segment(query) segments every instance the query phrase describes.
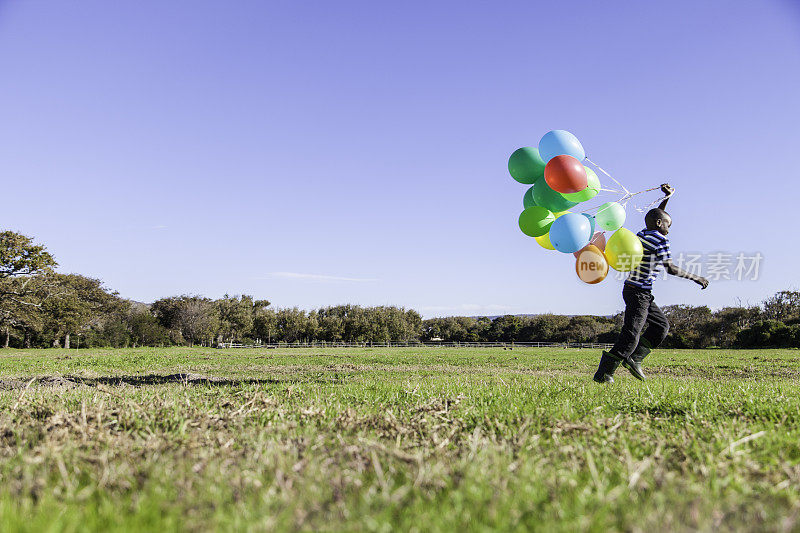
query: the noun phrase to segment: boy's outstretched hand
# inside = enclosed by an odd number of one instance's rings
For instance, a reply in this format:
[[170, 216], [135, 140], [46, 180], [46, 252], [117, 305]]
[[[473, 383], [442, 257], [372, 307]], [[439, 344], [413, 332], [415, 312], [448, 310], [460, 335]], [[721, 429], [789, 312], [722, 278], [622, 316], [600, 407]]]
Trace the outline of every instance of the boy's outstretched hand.
[[701, 286], [701, 289], [706, 289], [710, 282], [705, 278], [682, 269], [673, 263], [671, 259], [668, 259], [663, 262], [666, 272], [671, 275], [672, 275], [693, 281]]
[[675, 191], [674, 187], [673, 187], [666, 183], [660, 185], [661, 190], [665, 195], [659, 206], [659, 209], [665, 210], [668, 202], [672, 195]]

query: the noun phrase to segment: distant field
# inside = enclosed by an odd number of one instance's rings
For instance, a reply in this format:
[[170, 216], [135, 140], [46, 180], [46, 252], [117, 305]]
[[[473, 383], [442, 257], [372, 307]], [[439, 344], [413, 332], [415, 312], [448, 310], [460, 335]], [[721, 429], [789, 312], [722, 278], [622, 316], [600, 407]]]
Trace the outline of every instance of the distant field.
[[644, 363], [650, 380], [643, 384], [620, 370], [615, 385], [602, 387], [590, 382], [600, 354], [591, 350], [432, 348], [227, 350], [175, 349], [0, 351], [0, 529], [4, 531], [172, 531], [361, 530], [365, 531], [542, 530], [651, 531], [704, 530], [800, 531], [800, 350], [733, 351], [658, 351]]

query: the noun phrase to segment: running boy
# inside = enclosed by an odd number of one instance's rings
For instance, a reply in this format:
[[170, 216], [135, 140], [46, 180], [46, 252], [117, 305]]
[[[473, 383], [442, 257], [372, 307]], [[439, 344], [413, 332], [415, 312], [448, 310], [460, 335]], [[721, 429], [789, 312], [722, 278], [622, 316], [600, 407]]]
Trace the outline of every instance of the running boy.
[[649, 211], [645, 217], [646, 228], [637, 234], [643, 245], [644, 253], [641, 263], [631, 273], [625, 282], [622, 294], [625, 305], [624, 321], [622, 329], [614, 346], [608, 351], [603, 351], [598, 369], [593, 378], [597, 383], [612, 383], [615, 370], [621, 363], [637, 379], [646, 380], [641, 368], [641, 363], [651, 350], [659, 345], [665, 338], [669, 329], [669, 323], [663, 312], [655, 303], [651, 291], [653, 282], [659, 271], [659, 266], [663, 265], [668, 274], [691, 280], [697, 283], [704, 289], [708, 286], [708, 280], [683, 270], [672, 263], [669, 242], [667, 238], [672, 221], [665, 209], [669, 199], [674, 192], [674, 188], [664, 183], [661, 187], [666, 196], [659, 206]]

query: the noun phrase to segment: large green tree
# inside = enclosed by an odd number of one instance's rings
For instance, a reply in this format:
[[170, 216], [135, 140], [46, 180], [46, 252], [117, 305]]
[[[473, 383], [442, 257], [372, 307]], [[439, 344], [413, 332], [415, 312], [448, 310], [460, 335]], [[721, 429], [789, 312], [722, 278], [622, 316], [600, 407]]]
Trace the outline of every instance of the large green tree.
[[262, 342], [271, 343], [275, 338], [277, 331], [277, 316], [274, 310], [265, 307], [256, 311], [253, 322], [253, 333], [257, 340]]
[[71, 334], [79, 334], [89, 327], [99, 325], [105, 316], [120, 310], [125, 304], [118, 296], [116, 292], [111, 292], [104, 288], [102, 281], [77, 274], [64, 274], [52, 273], [47, 275], [50, 280], [49, 285], [52, 291], [42, 302], [42, 309], [45, 314], [50, 329], [53, 333], [53, 346], [57, 348], [63, 335], [64, 348], [70, 349]]
[[58, 264], [43, 245], [36, 244], [32, 238], [10, 231], [2, 231], [0, 235], [0, 324], [5, 335], [3, 346], [8, 346], [12, 328], [31, 328], [41, 323], [41, 316], [39, 312], [43, 298], [47, 295], [47, 288], [42, 279]]
[[763, 311], [766, 318], [781, 321], [786, 323], [800, 320], [800, 292], [796, 291], [785, 290], [777, 293], [763, 302]]
[[210, 345], [220, 329], [219, 310], [212, 300], [198, 296], [183, 295], [175, 297], [163, 298], [153, 303], [152, 308], [154, 314], [160, 324], [171, 332], [172, 342], [181, 343], [185, 342], [191, 345], [201, 343]]
[[308, 319], [305, 311], [295, 308], [281, 309], [276, 312], [276, 322], [277, 338], [282, 341], [287, 342], [295, 342], [307, 340], [306, 333], [308, 325]]
[[169, 331], [161, 325], [149, 309], [132, 308], [126, 318], [126, 321], [130, 335], [133, 341], [134, 345], [151, 346], [169, 344]]
[[220, 323], [220, 334], [222, 338], [232, 342], [256, 335], [254, 328], [254, 322], [258, 315], [263, 312], [271, 303], [266, 300], [256, 300], [251, 296], [247, 295], [235, 296], [226, 295], [215, 302], [219, 313]]
[[4, 279], [20, 277], [29, 277], [49, 272], [58, 264], [43, 245], [38, 245], [34, 243], [32, 238], [10, 231], [0, 232], [0, 279]]
[[[5, 286], [10, 294], [14, 294], [14, 297], [5, 298], [0, 309], [0, 329], [4, 335], [2, 347], [9, 347], [12, 332], [17, 331], [22, 333], [22, 346], [30, 347], [30, 337], [43, 328], [45, 316], [41, 308], [41, 303], [47, 295], [46, 287], [42, 280], [43, 275], [33, 279], [11, 278], [0, 281], [0, 285]], [[17, 295], [25, 295], [21, 297]]]

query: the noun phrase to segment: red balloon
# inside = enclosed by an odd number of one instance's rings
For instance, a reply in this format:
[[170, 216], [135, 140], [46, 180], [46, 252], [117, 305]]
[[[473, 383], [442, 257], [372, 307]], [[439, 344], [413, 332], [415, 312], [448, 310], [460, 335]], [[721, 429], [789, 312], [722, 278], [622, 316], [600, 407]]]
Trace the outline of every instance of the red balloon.
[[574, 193], [584, 190], [588, 184], [588, 180], [585, 168], [580, 161], [569, 155], [559, 155], [549, 160], [545, 167], [544, 174], [546, 182], [552, 189], [560, 193]]
[[601, 251], [605, 250], [606, 243], [605, 232], [595, 232], [588, 245], [573, 254], [577, 259], [581, 252], [585, 250], [589, 246], [595, 246]]

